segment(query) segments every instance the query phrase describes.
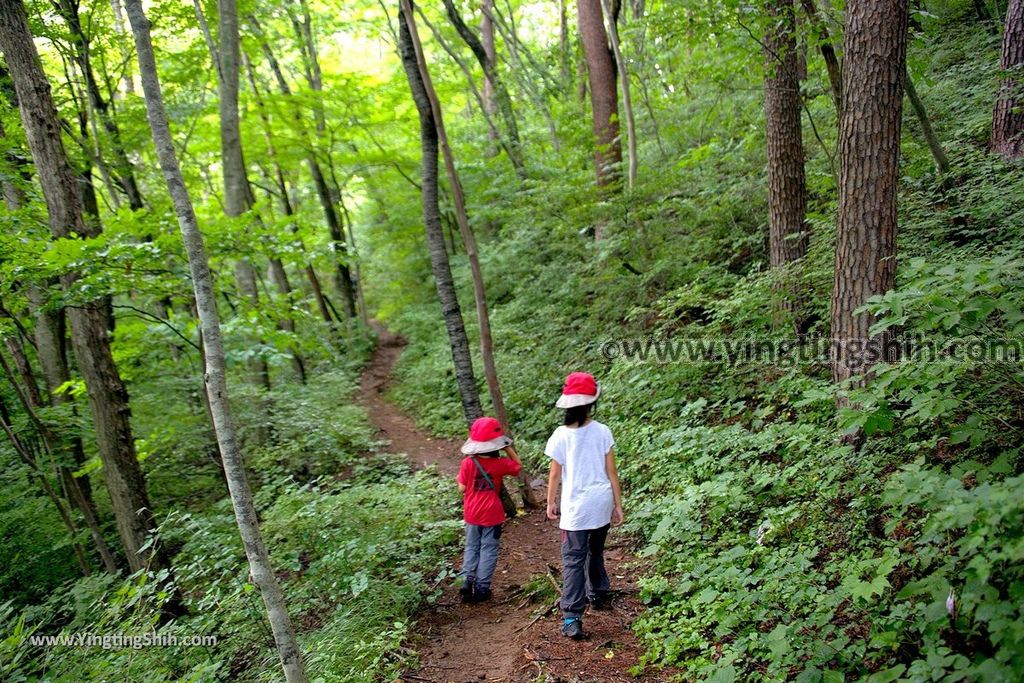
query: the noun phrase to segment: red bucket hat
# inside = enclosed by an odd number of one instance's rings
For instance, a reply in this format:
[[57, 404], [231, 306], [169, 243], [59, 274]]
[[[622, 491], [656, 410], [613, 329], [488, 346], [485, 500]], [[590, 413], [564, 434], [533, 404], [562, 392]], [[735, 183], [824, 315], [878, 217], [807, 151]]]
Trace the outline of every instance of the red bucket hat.
[[470, 454], [485, 453], [499, 450], [512, 444], [513, 440], [505, 435], [501, 423], [493, 417], [481, 417], [473, 422], [469, 431], [469, 437], [460, 449], [463, 454]]
[[594, 403], [599, 397], [600, 389], [595, 379], [591, 374], [583, 372], [573, 372], [566, 377], [561, 396], [556, 403], [556, 407], [565, 409]]

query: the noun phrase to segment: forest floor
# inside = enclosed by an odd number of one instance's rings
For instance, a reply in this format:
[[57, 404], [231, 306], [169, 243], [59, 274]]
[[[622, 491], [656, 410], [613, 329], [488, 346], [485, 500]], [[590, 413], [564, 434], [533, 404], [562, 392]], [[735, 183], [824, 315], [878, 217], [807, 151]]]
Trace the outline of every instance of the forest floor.
[[[629, 626], [642, 609], [634, 580], [638, 562], [630, 550], [630, 539], [612, 532], [605, 557], [615, 592], [611, 610], [587, 613], [584, 620], [588, 639], [574, 642], [560, 635], [560, 614], [554, 603], [560, 564], [560, 534], [556, 523], [546, 520], [543, 511], [531, 511], [505, 524], [491, 602], [477, 605], [462, 605], [455, 585], [446, 586], [442, 596], [421, 614], [407, 647], [419, 652], [418, 668], [406, 672], [399, 680], [411, 682], [446, 683], [492, 682], [607, 683], [622, 681], [656, 682], [665, 678], [640, 671], [634, 675], [643, 650]], [[405, 454], [416, 467], [435, 465], [443, 476], [456, 476], [460, 462], [460, 441], [435, 437], [417, 428], [413, 419], [385, 398], [393, 368], [404, 347], [404, 340], [380, 328], [379, 344], [361, 379], [360, 398], [382, 438], [390, 441], [389, 452]], [[543, 603], [535, 603], [523, 586], [542, 586]], [[455, 567], [460, 563], [460, 555], [452, 558]]]

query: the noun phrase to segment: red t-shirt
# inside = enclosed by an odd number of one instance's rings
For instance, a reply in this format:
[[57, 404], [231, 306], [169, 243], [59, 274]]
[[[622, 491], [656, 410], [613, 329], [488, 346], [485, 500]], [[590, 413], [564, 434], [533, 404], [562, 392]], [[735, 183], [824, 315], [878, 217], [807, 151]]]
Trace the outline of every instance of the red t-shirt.
[[456, 481], [465, 486], [464, 499], [464, 520], [468, 523], [483, 526], [493, 526], [502, 523], [506, 518], [499, 496], [503, 477], [517, 475], [521, 470], [521, 465], [508, 457], [483, 457], [477, 456], [477, 460], [488, 474], [495, 488], [492, 490], [470, 455], [463, 459]]

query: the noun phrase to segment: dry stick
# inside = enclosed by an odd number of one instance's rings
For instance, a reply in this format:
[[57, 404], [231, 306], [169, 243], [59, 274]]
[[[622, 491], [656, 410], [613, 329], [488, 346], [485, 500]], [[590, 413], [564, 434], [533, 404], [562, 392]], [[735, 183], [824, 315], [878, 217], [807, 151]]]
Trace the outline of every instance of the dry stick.
[[144, 13], [141, 0], [126, 0], [126, 7], [134, 34], [148, 118], [161, 169], [177, 216], [189, 263], [206, 353], [206, 386], [232, 503], [254, 583], [258, 586], [265, 604], [286, 679], [290, 683], [306, 683], [307, 679], [295, 633], [280, 586], [274, 573], [260, 530], [257, 516], [228, 399], [225, 356], [212, 279], [203, 240], [173, 145], [166, 111], [164, 107], [150, 33], [150, 24]]

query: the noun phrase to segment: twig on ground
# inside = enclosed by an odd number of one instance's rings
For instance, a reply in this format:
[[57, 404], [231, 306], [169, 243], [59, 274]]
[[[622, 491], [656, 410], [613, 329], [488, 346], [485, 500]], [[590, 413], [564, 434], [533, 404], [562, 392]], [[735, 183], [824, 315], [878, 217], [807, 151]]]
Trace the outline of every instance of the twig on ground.
[[546, 616], [557, 607], [559, 601], [556, 599], [551, 605], [541, 612], [536, 615], [528, 624], [515, 630], [514, 633], [519, 633], [529, 628], [542, 618]]

